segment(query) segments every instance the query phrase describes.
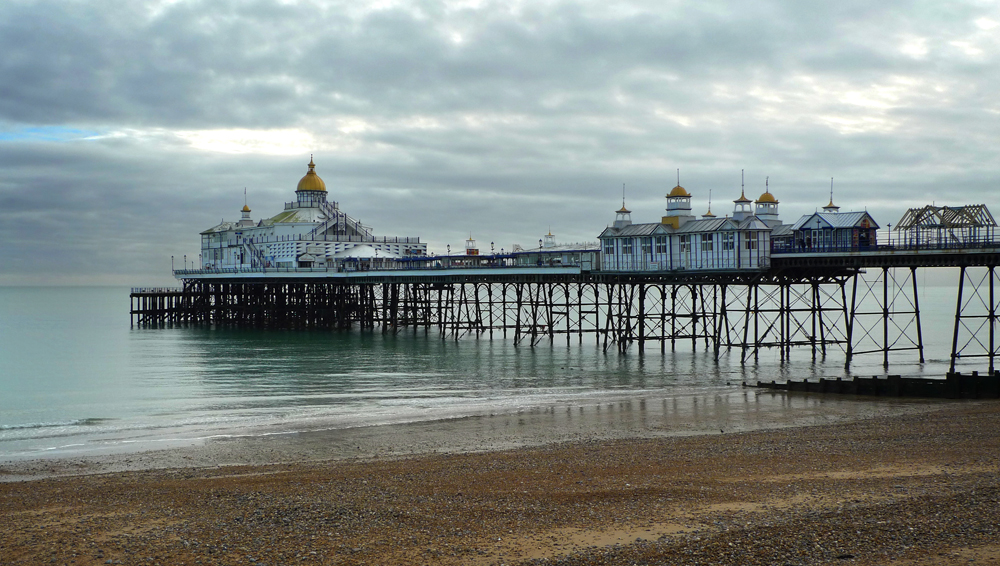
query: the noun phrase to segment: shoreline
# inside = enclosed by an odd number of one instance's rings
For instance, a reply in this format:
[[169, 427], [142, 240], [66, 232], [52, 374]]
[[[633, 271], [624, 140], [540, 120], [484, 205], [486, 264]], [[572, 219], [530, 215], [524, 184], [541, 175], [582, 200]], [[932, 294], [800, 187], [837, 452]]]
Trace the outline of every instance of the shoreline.
[[778, 564], [823, 564], [935, 566], [994, 562], [1000, 558], [1000, 402], [968, 401], [826, 424], [715, 434], [607, 439], [594, 438], [501, 450], [213, 467], [194, 466], [70, 476], [0, 484], [0, 551], [6, 564], [283, 564], [602, 565], [638, 563], [763, 565]]
[[[819, 425], [928, 411], [955, 401], [810, 395], [743, 388], [735, 391], [667, 396], [651, 392], [559, 402], [507, 411], [493, 411], [430, 420], [357, 426], [329, 426], [303, 430], [271, 428], [191, 439], [163, 440], [163, 448], [117, 449], [81, 453], [39, 452], [36, 457], [0, 458], [0, 483], [57, 477], [160, 469], [279, 464], [324, 461], [357, 460], [496, 451], [579, 441], [641, 439], [720, 434]], [[156, 441], [141, 446], [156, 446]]]

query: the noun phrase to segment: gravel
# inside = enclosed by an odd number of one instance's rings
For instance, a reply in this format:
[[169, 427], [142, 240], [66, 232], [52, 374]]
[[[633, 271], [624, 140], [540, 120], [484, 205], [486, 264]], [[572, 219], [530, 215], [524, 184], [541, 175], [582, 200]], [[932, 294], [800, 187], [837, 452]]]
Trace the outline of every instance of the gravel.
[[0, 483], [0, 564], [283, 565], [287, 564], [776, 565], [988, 564], [1000, 562], [1000, 461], [1000, 402], [945, 403], [931, 411], [828, 425], [751, 432], [652, 439], [589, 440], [504, 451], [245, 466], [215, 466], [86, 475]]

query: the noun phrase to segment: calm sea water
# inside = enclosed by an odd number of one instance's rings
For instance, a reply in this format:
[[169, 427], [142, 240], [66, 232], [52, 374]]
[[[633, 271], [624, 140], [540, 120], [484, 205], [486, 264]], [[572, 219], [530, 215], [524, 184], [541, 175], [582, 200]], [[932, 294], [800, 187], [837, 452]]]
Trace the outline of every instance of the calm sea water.
[[[197, 328], [130, 328], [128, 288], [4, 288], [0, 287], [0, 460], [121, 450], [139, 450], [171, 443], [193, 442], [217, 436], [387, 424], [510, 411], [636, 395], [676, 398], [736, 394], [742, 381], [843, 376], [843, 354], [836, 352], [816, 363], [805, 350], [781, 364], [776, 351], [764, 351], [758, 365], [741, 366], [737, 352], [715, 360], [711, 353], [683, 346], [671, 354], [650, 346], [644, 355], [601, 351], [592, 335], [579, 342], [514, 347], [509, 340], [464, 338], [458, 341], [423, 331], [384, 336], [380, 331], [255, 331]], [[915, 354], [895, 354], [890, 373], [941, 377], [947, 368], [955, 290], [930, 287], [921, 292], [928, 362], [917, 365]], [[885, 374], [878, 354], [858, 358], [851, 372], [862, 375]]]

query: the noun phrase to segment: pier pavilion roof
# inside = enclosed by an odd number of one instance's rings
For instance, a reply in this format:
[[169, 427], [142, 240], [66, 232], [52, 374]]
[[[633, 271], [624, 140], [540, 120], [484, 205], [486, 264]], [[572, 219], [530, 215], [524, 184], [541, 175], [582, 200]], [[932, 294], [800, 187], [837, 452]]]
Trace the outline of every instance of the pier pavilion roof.
[[600, 234], [599, 238], [614, 237], [647, 236], [656, 235], [664, 235], [670, 233], [662, 223], [644, 223], [642, 224], [631, 224], [620, 228], [608, 227]]
[[791, 236], [792, 232], [792, 225], [788, 224], [780, 224], [772, 227], [772, 238], [781, 237], [787, 237]]
[[372, 259], [376, 258], [381, 259], [399, 259], [401, 255], [385, 250], [379, 250], [370, 245], [362, 244], [350, 248], [334, 254], [333, 257], [337, 259]]
[[813, 218], [818, 218], [821, 226], [832, 228], [851, 228], [863, 226], [865, 219], [870, 224], [864, 228], [872, 228], [876, 229], [881, 228], [867, 212], [818, 212], [803, 216], [792, 225], [792, 230], [799, 230]]
[[304, 223], [319, 222], [323, 220], [319, 208], [294, 208], [285, 210], [272, 217], [262, 221], [264, 225], [271, 225], [279, 223]]
[[235, 229], [239, 226], [237, 222], [230, 222], [224, 221], [219, 224], [201, 232], [200, 235], [205, 235], [219, 232], [223, 232]]
[[325, 182], [315, 173], [315, 165], [311, 156], [308, 166], [309, 168], [306, 174], [299, 182], [296, 191], [317, 191], [326, 192]]
[[777, 204], [778, 202], [776, 198], [769, 191], [765, 191], [757, 200], [756, 203], [773, 203]]
[[679, 184], [673, 188], [667, 196], [668, 198], [673, 197], [688, 197], [692, 196]]
[[769, 226], [755, 216], [751, 216], [739, 221], [731, 217], [715, 218], [706, 218], [690, 221], [686, 223], [674, 232], [680, 234], [699, 233], [734, 230], [771, 230]]

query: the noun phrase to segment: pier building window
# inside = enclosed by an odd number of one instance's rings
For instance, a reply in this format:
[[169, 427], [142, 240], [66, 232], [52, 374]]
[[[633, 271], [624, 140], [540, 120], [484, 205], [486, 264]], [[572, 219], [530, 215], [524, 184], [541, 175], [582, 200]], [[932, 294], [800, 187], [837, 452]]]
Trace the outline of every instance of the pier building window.
[[690, 235], [682, 235], [679, 237], [680, 249], [681, 253], [686, 253], [690, 252], [691, 248], [691, 239]]
[[614, 255], [615, 247], [613, 239], [605, 242], [604, 247], [604, 255]]
[[663, 254], [667, 253], [667, 237], [663, 236], [659, 236], [655, 238], [655, 253], [659, 254]]
[[721, 233], [722, 245], [722, 249], [725, 251], [731, 251], [735, 249], [735, 234], [731, 233]]
[[704, 234], [702, 237], [701, 251], [706, 252], [713, 252], [714, 242], [711, 234]]
[[745, 249], [750, 250], [754, 250], [758, 249], [758, 241], [756, 233], [745, 233]]
[[625, 255], [631, 255], [633, 252], [633, 243], [632, 239], [623, 239], [622, 242], [622, 253]]
[[648, 238], [642, 238], [641, 243], [641, 253], [645, 256], [651, 255], [652, 251], [652, 239], [647, 237]]

